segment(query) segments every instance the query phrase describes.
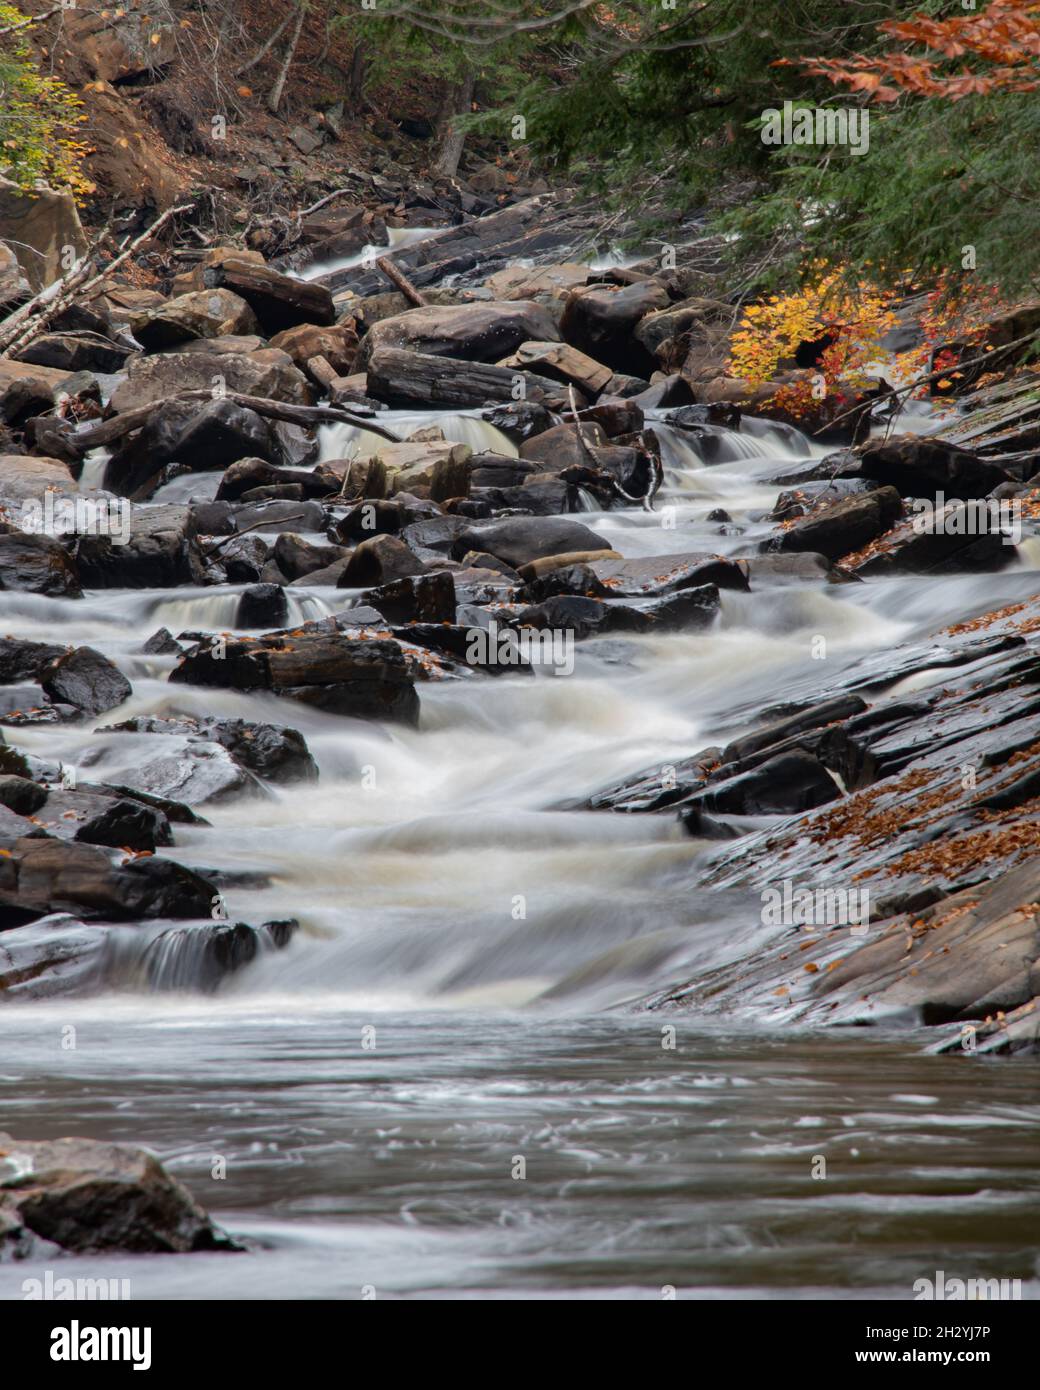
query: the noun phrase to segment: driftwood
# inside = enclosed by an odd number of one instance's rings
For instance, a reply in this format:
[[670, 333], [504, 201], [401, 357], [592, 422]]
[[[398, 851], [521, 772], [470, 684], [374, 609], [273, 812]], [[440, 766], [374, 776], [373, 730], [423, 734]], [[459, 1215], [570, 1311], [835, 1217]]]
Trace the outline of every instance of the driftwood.
[[184, 204], [167, 210], [140, 235], [124, 244], [118, 255], [91, 279], [86, 279], [91, 267], [91, 258], [89, 254], [63, 278], [47, 288], [8, 319], [0, 338], [0, 356], [8, 356], [24, 347], [42, 332], [53, 318], [77, 296], [84, 297], [130, 258], [139, 247], [151, 238], [173, 217], [192, 208], [194, 204]]
[[384, 347], [374, 351], [368, 365], [368, 394], [387, 403], [409, 407], [416, 404], [462, 408], [478, 407], [487, 403], [511, 402], [518, 398], [514, 394], [518, 380], [524, 384], [524, 398], [546, 404], [551, 410], [564, 402], [566, 389], [558, 382], [532, 374], [492, 365], [392, 348]]
[[[223, 398], [263, 416], [307, 427], [330, 423], [345, 423], [370, 431], [394, 443], [400, 442], [399, 437], [366, 417], [356, 415], [334, 406], [307, 406], [285, 403], [229, 391], [219, 398], [212, 391], [199, 389], [180, 393], [166, 399], [173, 402], [205, 402]], [[143, 427], [159, 403], [153, 402], [115, 416], [77, 432], [69, 438], [68, 443], [82, 455], [97, 447], [105, 446]]]
[[390, 258], [384, 256], [376, 259], [375, 264], [400, 291], [410, 303], [418, 307], [423, 307], [427, 306], [427, 301], [415, 286], [396, 265]]

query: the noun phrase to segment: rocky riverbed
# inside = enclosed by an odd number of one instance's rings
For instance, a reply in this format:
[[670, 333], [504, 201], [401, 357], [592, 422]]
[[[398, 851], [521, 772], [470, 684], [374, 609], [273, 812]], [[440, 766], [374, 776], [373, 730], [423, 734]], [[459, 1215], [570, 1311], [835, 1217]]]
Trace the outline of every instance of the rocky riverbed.
[[[388, 290], [357, 216], [322, 213], [307, 249], [274, 264], [235, 247], [209, 247], [156, 291], [111, 282], [0, 364], [0, 730], [0, 1006], [12, 1009], [120, 993], [341, 994], [355, 1007], [515, 1008], [733, 1020], [779, 1029], [867, 1023], [961, 1055], [1036, 1051], [1040, 988], [1036, 848], [1040, 831], [1040, 588], [1035, 403], [1025, 387], [982, 390], [945, 417], [922, 405], [842, 424], [762, 418], [724, 373], [729, 304], [714, 252], [690, 225], [675, 268], [578, 260], [584, 214], [547, 194], [415, 233], [394, 254], [409, 291]], [[940, 525], [919, 526], [917, 499], [939, 497]]]

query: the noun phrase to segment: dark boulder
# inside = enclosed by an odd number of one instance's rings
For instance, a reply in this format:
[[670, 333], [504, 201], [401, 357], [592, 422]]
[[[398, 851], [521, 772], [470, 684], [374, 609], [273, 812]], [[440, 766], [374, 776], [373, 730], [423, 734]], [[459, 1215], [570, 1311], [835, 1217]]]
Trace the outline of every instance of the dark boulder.
[[258, 584], [246, 589], [240, 597], [234, 623], [235, 628], [269, 630], [285, 624], [288, 614], [288, 605], [283, 586], [276, 584]]
[[648, 376], [658, 365], [652, 355], [634, 336], [636, 325], [649, 313], [669, 307], [671, 299], [664, 287], [651, 280], [620, 287], [599, 284], [571, 291], [565, 305], [559, 329], [564, 340], [617, 372]]
[[128, 1144], [112, 1144], [81, 1138], [29, 1141], [0, 1132], [0, 1232], [5, 1246], [30, 1254], [34, 1237], [76, 1254], [125, 1252], [134, 1254], [175, 1253], [240, 1249], [208, 1217], [183, 1185], [167, 1173], [151, 1152]]
[[897, 491], [891, 487], [885, 487], [873, 492], [841, 499], [796, 521], [773, 540], [764, 543], [763, 547], [785, 552], [806, 551], [824, 555], [833, 561], [860, 549], [886, 532], [902, 513], [902, 502]]
[[470, 527], [460, 533], [452, 548], [453, 557], [460, 560], [470, 551], [486, 552], [515, 568], [541, 558], [565, 554], [607, 551], [611, 549], [607, 542], [582, 523], [559, 517], [511, 518], [490, 524]]
[[210, 917], [215, 892], [212, 884], [172, 860], [151, 857], [120, 860], [109, 850], [73, 841], [28, 836], [14, 842], [7, 857], [0, 861], [0, 925], [17, 925], [32, 918], [56, 911], [71, 912], [88, 920], [127, 921], [160, 917]]
[[82, 592], [80, 574], [75, 562], [63, 545], [47, 536], [13, 531], [0, 535], [0, 590], [14, 590], [56, 597], [80, 597]]
[[79, 647], [52, 660], [40, 671], [40, 683], [45, 693], [52, 702], [71, 705], [87, 714], [101, 714], [122, 704], [132, 693], [132, 687], [113, 662], [91, 647]]

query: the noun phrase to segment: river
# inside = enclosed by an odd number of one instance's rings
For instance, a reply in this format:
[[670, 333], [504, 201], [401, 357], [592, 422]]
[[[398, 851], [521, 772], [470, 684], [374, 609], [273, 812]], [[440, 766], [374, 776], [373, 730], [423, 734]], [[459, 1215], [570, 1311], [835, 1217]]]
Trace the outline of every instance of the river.
[[[305, 733], [321, 780], [202, 809], [212, 826], [177, 826], [173, 859], [220, 873], [232, 921], [297, 916], [303, 929], [287, 950], [266, 955], [209, 997], [193, 991], [191, 940], [155, 959], [147, 946], [169, 923], [115, 929], [107, 986], [100, 997], [0, 1010], [0, 1126], [25, 1136], [84, 1135], [151, 1145], [223, 1225], [255, 1243], [251, 1255], [67, 1260], [68, 1271], [130, 1278], [135, 1297], [533, 1297], [785, 1296], [910, 1296], [914, 1279], [942, 1270], [969, 1276], [1036, 1274], [1036, 1064], [924, 1056], [922, 1034], [778, 1032], [755, 1020], [638, 1013], [624, 1007], [648, 991], [749, 951], [764, 932], [755, 899], [697, 891], [700, 860], [710, 847], [686, 836], [670, 816], [621, 816], [560, 808], [629, 773], [675, 761], [727, 736], [813, 674], [813, 640], [825, 636], [828, 677], [854, 659], [1038, 592], [1035, 541], [1018, 564], [996, 575], [832, 585], [816, 580], [723, 593], [720, 622], [709, 632], [592, 641], [577, 647], [575, 672], [424, 683], [419, 730], [357, 723], [266, 697], [165, 683], [175, 658], [140, 654], [154, 629], [229, 628], [241, 588], [90, 593], [81, 601], [3, 594], [4, 632], [93, 645], [119, 663], [135, 689], [119, 717], [180, 712], [288, 722]], [[823, 453], [795, 431], [754, 421], [740, 435], [720, 428], [701, 442], [658, 420], [667, 477], [654, 514], [630, 510], [581, 517], [626, 556], [746, 551], [770, 526], [752, 515], [774, 505], [777, 467]], [[77, 725], [11, 731], [12, 743], [111, 782], [138, 756], [133, 738], [92, 732], [112, 716]], [[385, 417], [399, 431], [439, 422], [449, 437], [516, 452], [481, 420], [428, 413]], [[291, 622], [341, 610], [349, 590], [289, 589]], [[176, 479], [155, 500], [212, 495], [219, 475]], [[15, 1297], [34, 1265], [0, 1268], [0, 1296]], [[348, 429], [324, 431], [323, 457], [357, 445]], [[733, 524], [706, 518], [725, 507]]]

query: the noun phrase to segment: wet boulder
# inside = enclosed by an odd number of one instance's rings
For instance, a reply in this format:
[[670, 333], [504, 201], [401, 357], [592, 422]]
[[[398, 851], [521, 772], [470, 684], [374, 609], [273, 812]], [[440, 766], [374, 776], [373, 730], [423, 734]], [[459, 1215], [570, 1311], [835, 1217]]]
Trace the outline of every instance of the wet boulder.
[[525, 341], [559, 342], [560, 336], [548, 311], [532, 301], [512, 301], [503, 303], [483, 302], [465, 305], [416, 308], [374, 324], [362, 342], [358, 360], [359, 368], [368, 366], [374, 353], [381, 348], [400, 349], [415, 353], [492, 364], [518, 350]]
[[71, 705], [86, 714], [97, 715], [112, 709], [123, 703], [132, 693], [132, 687], [113, 662], [94, 649], [87, 646], [76, 648], [53, 659], [40, 671], [40, 684], [51, 702]]
[[0, 534], [0, 590], [14, 590], [56, 597], [79, 598], [82, 594], [80, 576], [76, 563], [66, 548], [58, 541], [47, 536], [17, 531]]
[[256, 584], [244, 590], [239, 600], [234, 623], [235, 628], [269, 630], [284, 625], [288, 616], [288, 605], [283, 586], [277, 584]]
[[259, 488], [276, 486], [299, 485], [305, 497], [321, 497], [335, 490], [331, 480], [304, 469], [278, 467], [262, 457], [246, 457], [237, 460], [226, 468], [217, 491], [215, 500], [237, 501]]
[[[38, 1000], [85, 993], [98, 986], [102, 978], [107, 946], [107, 933], [66, 913], [56, 913], [0, 932], [0, 1002], [22, 999]], [[2, 1207], [0, 1203], [0, 1261], [4, 1253]]]
[[0, 862], [0, 926], [21, 924], [33, 918], [55, 912], [71, 912], [88, 920], [127, 921], [159, 917], [210, 917], [215, 891], [212, 885], [196, 873], [171, 860], [152, 857], [119, 858], [119, 851], [52, 837], [25, 836], [11, 843], [8, 856]]
[[612, 596], [630, 598], [658, 596], [710, 584], [726, 589], [747, 590], [749, 586], [746, 564], [719, 556], [701, 553], [681, 553], [628, 559], [605, 559], [591, 562], [589, 568], [592, 575]]
[[704, 810], [716, 813], [740, 815], [786, 815], [806, 811], [839, 799], [841, 794], [836, 782], [821, 762], [807, 750], [795, 749], [770, 758], [746, 772], [715, 782], [691, 799], [693, 811]]
[[396, 496], [391, 499], [378, 499], [360, 503], [332, 524], [328, 533], [331, 541], [358, 542], [379, 534], [397, 535], [407, 527], [423, 519], [441, 515], [436, 503], [419, 499], [410, 500], [403, 496]]
[[470, 551], [487, 552], [514, 568], [543, 557], [582, 552], [610, 551], [609, 544], [583, 523], [560, 517], [517, 518], [469, 527], [461, 532], [452, 548], [453, 558], [461, 559]]
[[36, 813], [36, 820], [53, 837], [109, 847], [150, 852], [174, 843], [170, 824], [161, 810], [125, 796], [111, 796], [79, 788], [73, 790], [50, 790]]
[[169, 1175], [151, 1152], [128, 1144], [112, 1144], [81, 1138], [29, 1141], [0, 1132], [0, 1227], [8, 1247], [20, 1246], [23, 1254], [30, 1252], [34, 1238], [76, 1254], [121, 1252], [143, 1254], [239, 1249], [215, 1226], [183, 1185]]
[[647, 314], [670, 307], [671, 299], [663, 286], [653, 281], [645, 281], [621, 287], [599, 284], [573, 290], [567, 299], [560, 324], [560, 332], [564, 340], [598, 362], [605, 364], [617, 372], [645, 376], [655, 369], [658, 363], [635, 336], [636, 327]]
[[[114, 733], [140, 736], [141, 760], [119, 777], [122, 784], [157, 796], [172, 797], [189, 806], [247, 791], [261, 791], [260, 782], [280, 784], [316, 780], [319, 772], [302, 735], [294, 728], [275, 724], [211, 718], [138, 716], [98, 730], [99, 735]], [[161, 751], [149, 757], [154, 747]]]
[[63, 646], [7, 637], [0, 639], [0, 685], [13, 684], [25, 681], [37, 681], [40, 674], [49, 663], [65, 654], [68, 649]]
[[501, 431], [513, 442], [519, 444], [553, 426], [553, 417], [545, 407], [533, 401], [524, 401], [504, 403], [482, 413], [481, 418]]
[[404, 540], [392, 535], [376, 535], [358, 544], [340, 575], [338, 588], [361, 588], [376, 587], [424, 573], [426, 566]]
[[933, 496], [940, 490], [952, 499], [982, 498], [1011, 476], [997, 463], [945, 441], [911, 434], [887, 441], [867, 443], [857, 454], [862, 475], [894, 488], [904, 497]]
[[903, 521], [879, 539], [869, 554], [851, 567], [852, 573], [863, 576], [891, 573], [945, 573], [995, 571], [1013, 563], [1017, 555], [1013, 528], [1001, 519], [997, 506], [988, 499], [949, 502], [937, 511], [925, 512]]
[[362, 596], [364, 602], [371, 605], [391, 623], [454, 623], [456, 616], [456, 596], [453, 576], [449, 572], [441, 571], [427, 575], [401, 579], [365, 592]]
[[169, 677], [171, 682], [251, 690], [265, 690], [332, 713], [415, 724], [418, 720], [419, 702], [402, 650], [395, 641], [358, 639], [329, 626], [315, 626], [286, 635], [273, 633], [256, 639], [232, 639], [218, 649], [208, 640], [189, 650]]
[[80, 537], [77, 547], [77, 562], [83, 584], [89, 588], [165, 588], [202, 583], [204, 572], [197, 525], [190, 506], [161, 504], [133, 506], [124, 520], [121, 535], [97, 535]]
[[48, 798], [47, 790], [31, 779], [19, 775], [5, 773], [0, 776], [0, 804], [20, 816], [25, 817], [35, 814]]
[[885, 487], [873, 492], [841, 499], [823, 507], [794, 522], [771, 541], [763, 542], [763, 548], [785, 552], [806, 551], [824, 555], [831, 560], [837, 560], [860, 549], [887, 531], [902, 513], [902, 502], [898, 492], [892, 487]]

